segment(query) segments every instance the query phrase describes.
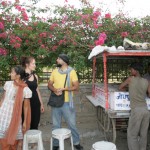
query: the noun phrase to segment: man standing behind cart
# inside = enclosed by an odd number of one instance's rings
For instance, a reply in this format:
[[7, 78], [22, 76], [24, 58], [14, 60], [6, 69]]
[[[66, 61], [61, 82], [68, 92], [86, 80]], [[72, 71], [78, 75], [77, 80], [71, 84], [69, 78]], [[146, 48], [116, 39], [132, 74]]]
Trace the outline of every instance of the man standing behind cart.
[[131, 114], [129, 120], [128, 128], [127, 133], [128, 146], [129, 150], [146, 150], [147, 142], [147, 135], [148, 129], [150, 116], [149, 118], [149, 112], [147, 108], [147, 105], [145, 100], [147, 92], [148, 90], [148, 94], [150, 97], [150, 86], [147, 80], [141, 77], [141, 72], [143, 69], [142, 65], [139, 63], [134, 63], [130, 65], [131, 76], [126, 79], [119, 87], [119, 90], [121, 90], [128, 85], [129, 87], [129, 96], [130, 100]]

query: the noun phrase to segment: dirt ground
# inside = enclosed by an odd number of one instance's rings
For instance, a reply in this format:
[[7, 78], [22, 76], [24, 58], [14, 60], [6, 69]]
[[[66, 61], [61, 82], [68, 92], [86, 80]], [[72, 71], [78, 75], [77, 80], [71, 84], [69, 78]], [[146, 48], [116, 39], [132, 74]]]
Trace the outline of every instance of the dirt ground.
[[[106, 141], [106, 139], [102, 130], [99, 130], [96, 118], [93, 114], [91, 115], [77, 113], [77, 125], [80, 135], [81, 141], [81, 145], [83, 145], [84, 149], [85, 150], [91, 150], [92, 146], [95, 142], [102, 141]], [[41, 118], [41, 122], [42, 122], [39, 127], [39, 130], [41, 130], [43, 135], [43, 141], [45, 150], [50, 150], [50, 142], [52, 125], [51, 122], [51, 115], [50, 110], [48, 107], [44, 114], [42, 114]], [[127, 135], [126, 131], [117, 131], [117, 137], [115, 145], [116, 143], [117, 150], [128, 150], [127, 143]], [[69, 138], [68, 140], [65, 140], [65, 150], [71, 150], [70, 142]], [[63, 122], [62, 126], [65, 127], [67, 127], [64, 121]], [[150, 145], [150, 138], [148, 138], [148, 142]], [[149, 136], [147, 137], [150, 137], [150, 132], [148, 134]], [[150, 148], [149, 146], [147, 150], [150, 150]]]
[[[77, 113], [76, 119], [77, 127], [79, 131], [81, 142], [81, 144], [84, 148], [84, 150], [91, 150], [94, 143], [100, 141], [106, 141], [106, 139], [104, 135], [103, 130], [98, 127], [98, 125], [96, 115], [96, 109], [86, 98], [84, 94], [86, 93], [86, 94], [90, 91], [91, 93], [91, 86], [89, 86], [89, 89], [86, 85], [85, 89], [83, 86], [81, 92], [77, 94], [75, 100], [74, 100]], [[48, 105], [47, 104], [50, 93], [47, 89], [46, 85], [45, 87], [40, 88], [45, 108], [45, 112], [41, 115], [41, 118], [39, 128], [42, 132], [42, 138], [45, 150], [50, 150], [50, 142], [52, 125], [51, 116], [51, 108], [46, 106]], [[127, 134], [125, 130], [119, 130], [117, 131], [117, 135], [116, 144], [117, 150], [128, 150], [127, 143]], [[65, 150], [71, 150], [70, 141], [68, 138], [66, 141], [65, 139]], [[150, 131], [149, 129], [148, 136], [148, 146], [147, 150], [150, 150]], [[65, 127], [68, 128], [63, 119], [62, 123], [62, 127]], [[0, 94], [2, 90], [1, 89]]]
[[[91, 150], [94, 143], [100, 141], [106, 141], [106, 139], [104, 135], [103, 130], [98, 127], [98, 125], [96, 115], [96, 108], [87, 100], [86, 96], [87, 94], [90, 95], [92, 90], [91, 89], [91, 85], [87, 86], [88, 85], [84, 86], [80, 86], [80, 92], [75, 94], [75, 98], [74, 101], [76, 109], [77, 114], [76, 119], [77, 127], [80, 135], [81, 143], [81, 144], [84, 148], [84, 150]], [[48, 99], [49, 95], [49, 91], [45, 90], [47, 89], [43, 87], [41, 89], [40, 88], [43, 99], [43, 100], [45, 107], [45, 113], [42, 114], [39, 128], [42, 132], [44, 147], [45, 150], [50, 150], [50, 142], [52, 125], [51, 116], [51, 108], [47, 106]], [[128, 150], [127, 143], [127, 134], [125, 130], [119, 130], [117, 131], [117, 135], [116, 144], [117, 150]], [[65, 139], [65, 150], [71, 150], [70, 141], [68, 138], [66, 141]], [[150, 146], [150, 131], [148, 134], [148, 143]], [[62, 127], [67, 127], [63, 119]], [[150, 147], [148, 147], [147, 150], [150, 150]]]

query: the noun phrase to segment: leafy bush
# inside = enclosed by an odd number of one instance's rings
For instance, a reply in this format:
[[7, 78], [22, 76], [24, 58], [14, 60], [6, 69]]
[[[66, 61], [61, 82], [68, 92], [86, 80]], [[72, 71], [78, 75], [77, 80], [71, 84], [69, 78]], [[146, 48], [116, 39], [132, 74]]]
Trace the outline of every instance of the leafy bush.
[[[140, 42], [150, 41], [149, 31], [150, 31], [150, 16], [141, 19], [133, 18], [128, 18], [123, 14], [119, 14], [112, 18], [110, 13], [105, 14], [102, 17], [102, 13], [99, 9], [98, 11], [85, 0], [80, 0], [83, 4], [81, 9], [68, 5], [63, 6], [65, 7], [56, 6], [54, 10], [51, 8], [40, 9], [33, 6], [24, 5], [22, 6], [18, 3], [13, 3], [6, 1], [2, 1], [0, 4], [1, 13], [0, 11], [0, 67], [3, 73], [8, 72], [13, 65], [20, 64], [20, 60], [22, 56], [32, 56], [36, 58], [37, 64], [37, 69], [41, 70], [44, 67], [53, 67], [54, 64], [59, 53], [66, 53], [70, 56], [71, 60], [71, 65], [75, 67], [78, 72], [84, 70], [85, 66], [88, 67], [87, 58], [92, 48], [97, 44], [111, 46], [113, 45], [118, 46], [122, 45], [123, 38], [127, 37], [133, 41]], [[47, 13], [47, 17], [45, 18], [39, 16], [40, 13]], [[91, 67], [91, 64], [88, 65]]]

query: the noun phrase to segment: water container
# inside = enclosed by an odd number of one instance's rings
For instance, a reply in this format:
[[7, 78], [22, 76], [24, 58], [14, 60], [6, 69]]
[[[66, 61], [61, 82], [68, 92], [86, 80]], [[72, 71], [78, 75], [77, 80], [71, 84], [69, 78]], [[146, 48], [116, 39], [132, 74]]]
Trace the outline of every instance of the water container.
[[92, 146], [92, 150], [117, 150], [116, 147], [117, 146], [113, 143], [105, 141], [101, 141], [94, 143]]

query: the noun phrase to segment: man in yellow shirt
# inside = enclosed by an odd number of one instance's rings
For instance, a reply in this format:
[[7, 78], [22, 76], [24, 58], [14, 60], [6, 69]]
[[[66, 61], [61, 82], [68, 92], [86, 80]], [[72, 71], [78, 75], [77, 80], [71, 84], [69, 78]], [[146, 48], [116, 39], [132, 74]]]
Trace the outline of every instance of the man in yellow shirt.
[[[63, 116], [71, 131], [73, 138], [74, 147], [78, 150], [83, 150], [83, 148], [80, 144], [79, 134], [77, 129], [76, 126], [76, 114], [73, 102], [73, 92], [78, 90], [79, 88], [79, 84], [77, 75], [75, 70], [69, 66], [69, 59], [67, 55], [65, 54], [60, 54], [57, 59], [57, 67], [52, 73], [49, 80], [48, 85], [49, 89], [52, 91], [57, 95], [61, 95], [64, 90], [65, 100], [63, 106], [59, 107], [52, 107], [52, 118], [53, 126], [52, 130], [59, 128], [61, 128], [61, 120], [62, 116]], [[59, 146], [58, 140], [54, 139], [53, 144], [53, 150], [58, 150], [59, 148], [58, 144]], [[66, 80], [66, 86], [64, 88], [65, 78]], [[67, 79], [66, 79], [66, 75], [67, 75]]]

